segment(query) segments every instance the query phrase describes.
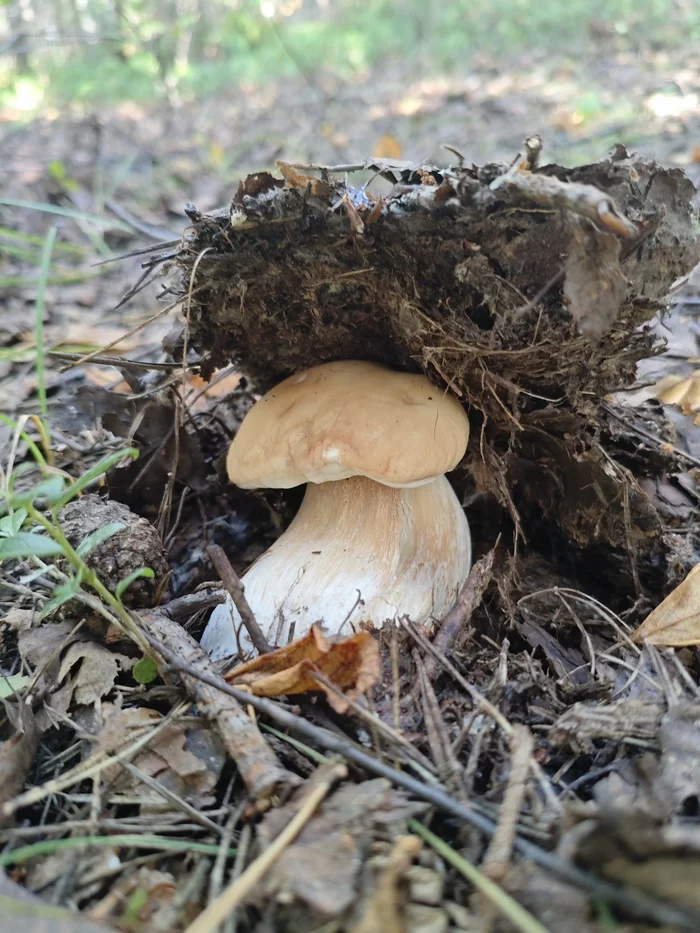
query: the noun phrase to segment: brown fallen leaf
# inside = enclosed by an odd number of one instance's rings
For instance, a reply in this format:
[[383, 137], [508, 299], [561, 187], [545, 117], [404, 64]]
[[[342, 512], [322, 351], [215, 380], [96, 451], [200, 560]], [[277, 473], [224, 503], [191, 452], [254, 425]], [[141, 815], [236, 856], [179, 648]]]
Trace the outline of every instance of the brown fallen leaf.
[[330, 196], [331, 192], [331, 186], [325, 181], [312, 176], [301, 173], [288, 163], [278, 160], [276, 164], [288, 185], [293, 188], [308, 188], [311, 196], [326, 198]]
[[690, 572], [684, 581], [677, 587], [650, 614], [633, 634], [633, 640], [637, 642], [646, 641], [651, 644], [670, 647], [695, 646], [700, 644], [700, 562]]
[[[337, 917], [351, 909], [357, 901], [363, 866], [377, 836], [393, 839], [407, 835], [407, 820], [425, 809], [424, 805], [409, 800], [384, 779], [379, 778], [361, 782], [343, 784], [322, 804], [292, 845], [287, 848], [251, 895], [254, 900], [263, 904], [275, 900], [281, 905], [305, 904], [324, 918]], [[298, 809], [298, 799], [294, 799], [268, 812], [256, 830], [259, 850], [266, 849], [285, 827]], [[277, 916], [278, 928], [283, 929], [285, 924]]]
[[4, 704], [6, 713], [13, 726], [14, 733], [5, 741], [0, 744], [0, 826], [6, 825], [12, 818], [2, 815], [1, 806], [21, 791], [28, 773], [34, 761], [41, 733], [31, 708], [20, 701], [18, 706], [8, 703]]
[[654, 396], [666, 405], [677, 405], [685, 415], [691, 415], [700, 410], [700, 370], [696, 370], [686, 377], [671, 374], [664, 377], [653, 387]]
[[[90, 706], [95, 704], [112, 689], [120, 671], [129, 669], [135, 661], [122, 654], [112, 651], [95, 641], [71, 635], [74, 626], [69, 623], [53, 623], [21, 632], [18, 641], [21, 658], [34, 669], [45, 669], [46, 679], [56, 687], [46, 700], [46, 705], [65, 714], [72, 705]], [[50, 723], [41, 712], [39, 716], [40, 726], [47, 727]]]
[[[203, 720], [201, 725], [174, 721], [155, 735], [148, 747], [139, 752], [133, 761], [134, 766], [185, 800], [201, 807], [212, 801], [211, 794], [219, 778], [225, 759], [223, 749], [215, 734]], [[112, 755], [122, 748], [126, 741], [133, 741], [146, 731], [152, 731], [161, 724], [163, 717], [159, 712], [143, 707], [120, 708], [118, 704], [104, 703], [102, 707], [103, 725], [93, 740], [93, 753], [101, 752]], [[103, 773], [105, 781], [117, 781], [121, 793], [138, 790], [140, 795], [153, 799], [154, 804], [167, 804], [162, 796], [142, 783], [137, 776], [122, 770], [119, 764], [107, 766]]]
[[[132, 902], [141, 905], [135, 911], [137, 923], [152, 930], [164, 929], [153, 921], [161, 911], [170, 907], [177, 892], [177, 884], [173, 874], [154, 869], [148, 866], [142, 866], [133, 874], [123, 874], [108, 892], [97, 904], [90, 908], [88, 916], [94, 921], [113, 922], [118, 921], [124, 910], [124, 904], [129, 903], [129, 898], [136, 896]], [[196, 912], [196, 905], [191, 905], [190, 910]]]
[[306, 636], [280, 649], [258, 657], [234, 668], [226, 674], [226, 680], [231, 683], [247, 686], [254, 695], [268, 697], [297, 694], [312, 691], [324, 691], [330, 704], [336, 711], [343, 713], [349, 705], [316, 679], [314, 673], [320, 673], [345, 692], [350, 701], [367, 691], [379, 680], [381, 669], [379, 647], [372, 635], [364, 631], [341, 641], [329, 642], [315, 624]]

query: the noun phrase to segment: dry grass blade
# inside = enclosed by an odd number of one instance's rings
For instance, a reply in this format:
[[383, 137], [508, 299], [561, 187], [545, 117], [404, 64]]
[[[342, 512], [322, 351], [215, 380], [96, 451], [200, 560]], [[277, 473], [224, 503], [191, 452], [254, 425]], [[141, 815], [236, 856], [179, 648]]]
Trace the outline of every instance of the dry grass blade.
[[300, 804], [298, 812], [274, 841], [187, 929], [185, 933], [214, 933], [225, 919], [240, 903], [265, 874], [284, 850], [299, 834], [336, 781], [347, 775], [347, 769], [342, 765], [334, 764], [329, 766], [322, 766], [323, 772], [317, 776], [317, 781], [306, 797]]

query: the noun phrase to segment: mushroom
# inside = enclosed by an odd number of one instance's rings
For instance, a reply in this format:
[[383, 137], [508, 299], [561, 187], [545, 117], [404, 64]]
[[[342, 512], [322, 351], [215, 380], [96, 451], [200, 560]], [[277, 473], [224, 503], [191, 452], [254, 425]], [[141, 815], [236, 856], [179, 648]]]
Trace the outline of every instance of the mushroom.
[[[304, 499], [293, 521], [276, 542], [252, 564], [242, 578], [247, 600], [268, 642], [284, 644], [307, 633], [313, 623], [321, 623], [327, 635], [352, 634], [352, 627], [363, 620], [380, 627], [385, 621], [405, 616], [420, 624], [449, 610], [466, 579], [471, 559], [470, 526], [445, 473], [460, 463], [466, 449], [470, 429], [465, 410], [453, 395], [439, 391], [425, 376], [397, 372], [370, 362], [342, 361], [322, 364], [290, 377], [259, 399], [244, 419], [227, 455], [228, 477], [241, 488], [288, 488], [307, 483]], [[202, 645], [216, 661], [252, 647], [232, 600], [215, 607], [202, 639]]]

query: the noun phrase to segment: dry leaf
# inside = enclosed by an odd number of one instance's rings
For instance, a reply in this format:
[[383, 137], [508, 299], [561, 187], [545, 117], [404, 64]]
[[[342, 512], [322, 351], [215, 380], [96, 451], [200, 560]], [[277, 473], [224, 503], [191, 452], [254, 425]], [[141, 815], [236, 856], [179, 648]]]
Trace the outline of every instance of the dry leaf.
[[[220, 742], [204, 721], [201, 725], [186, 724], [175, 721], [158, 733], [146, 749], [138, 753], [133, 762], [135, 766], [184, 799], [200, 806], [210, 802], [210, 795], [218, 780], [225, 758]], [[93, 752], [116, 753], [124, 744], [135, 740], [146, 731], [153, 731], [162, 721], [162, 716], [156, 711], [142, 707], [122, 709], [116, 704], [102, 704], [103, 726], [93, 740]], [[144, 797], [153, 797], [155, 803], [164, 803], [163, 797], [140, 783], [137, 777], [125, 772], [117, 765], [112, 765], [103, 772], [105, 781], [118, 779], [120, 792], [138, 791]]]
[[676, 375], [668, 375], [662, 378], [653, 388], [653, 395], [663, 403], [669, 405], [677, 405], [685, 415], [690, 415], [700, 410], [700, 370], [695, 370], [690, 376], [684, 377]]
[[13, 607], [7, 613], [2, 622], [10, 629], [16, 632], [21, 632], [29, 629], [38, 616], [38, 612], [34, 609], [25, 609]]
[[277, 161], [277, 166], [284, 178], [291, 187], [306, 188], [308, 185], [310, 196], [326, 198], [330, 196], [331, 192], [331, 187], [327, 182], [311, 176], [303, 174], [299, 172], [289, 164], [282, 161]]
[[692, 646], [700, 644], [700, 562], [690, 572], [684, 581], [658, 606], [650, 614], [633, 634], [633, 640], [639, 642], [646, 641], [651, 644], [672, 647]]
[[348, 698], [353, 699], [370, 689], [380, 678], [381, 664], [378, 644], [368, 632], [361, 632], [349, 638], [330, 643], [315, 624], [306, 636], [288, 646], [258, 657], [231, 670], [226, 676], [227, 682], [247, 686], [255, 696], [270, 697], [316, 691], [325, 691], [330, 704], [337, 712], [344, 712], [349, 705], [317, 681], [313, 675], [317, 671], [345, 691]]
[[67, 709], [73, 703], [80, 705], [92, 705], [96, 703], [111, 690], [120, 671], [130, 669], [135, 661], [126, 656], [109, 650], [95, 641], [79, 641], [70, 645], [63, 655], [59, 670], [58, 681], [63, 684], [59, 692], [66, 691], [69, 696]]
[[398, 140], [392, 134], [385, 134], [380, 137], [375, 146], [372, 155], [377, 158], [383, 158], [395, 160], [400, 160], [402, 157], [402, 147]]
[[[119, 672], [130, 669], [134, 661], [126, 656], [109, 650], [98, 642], [71, 635], [74, 626], [68, 623], [54, 623], [19, 633], [19, 650], [22, 657], [32, 668], [39, 669], [45, 668], [46, 677], [58, 687], [48, 698], [47, 704], [50, 708], [66, 713], [72, 704], [89, 706], [96, 703], [112, 689]], [[40, 726], [49, 725], [40, 715]]]
[[15, 733], [0, 745], [0, 826], [5, 825], [8, 819], [2, 815], [1, 806], [21, 791], [26, 777], [34, 761], [41, 733], [31, 709], [21, 701], [18, 706], [4, 704], [6, 713], [13, 722]]
[[[263, 904], [275, 899], [280, 903], [302, 902], [325, 917], [337, 917], [357, 902], [360, 875], [365, 857], [378, 836], [394, 838], [407, 835], [407, 820], [425, 809], [425, 805], [410, 801], [400, 791], [395, 791], [386, 779], [378, 778], [354, 784], [346, 782], [327, 798], [291, 845], [283, 853], [254, 892], [254, 897]], [[295, 798], [269, 812], [256, 829], [259, 848], [266, 849], [290, 821], [299, 808], [299, 799]]]
[[162, 929], [154, 921], [159, 912], [170, 907], [177, 892], [177, 886], [174, 876], [170, 873], [157, 870], [143, 865], [133, 874], [123, 874], [96, 905], [90, 908], [89, 915], [91, 919], [99, 921], [118, 921], [124, 910], [124, 906], [137, 891], [148, 896], [139, 898], [137, 902], [142, 904], [136, 912], [136, 918], [140, 926], [148, 925], [151, 930]]

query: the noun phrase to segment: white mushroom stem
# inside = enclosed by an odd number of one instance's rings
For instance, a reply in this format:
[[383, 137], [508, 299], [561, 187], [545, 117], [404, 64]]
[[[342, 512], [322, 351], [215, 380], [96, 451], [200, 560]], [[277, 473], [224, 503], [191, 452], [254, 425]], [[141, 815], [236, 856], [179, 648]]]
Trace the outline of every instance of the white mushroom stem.
[[[319, 484], [308, 484], [302, 505], [288, 529], [247, 571], [242, 579], [247, 600], [268, 642], [282, 646], [288, 642], [293, 624], [294, 640], [306, 634], [314, 622], [320, 622], [326, 634], [349, 636], [361, 621], [369, 622], [379, 629], [385, 621], [408, 615], [416, 624], [444, 614], [453, 604], [468, 574], [471, 556], [470, 532], [464, 511], [445, 475], [417, 487], [392, 488], [361, 476]], [[252, 645], [231, 600], [215, 608], [202, 639], [202, 646], [216, 661], [239, 651], [233, 627], [237, 630], [242, 652], [250, 652]]]

